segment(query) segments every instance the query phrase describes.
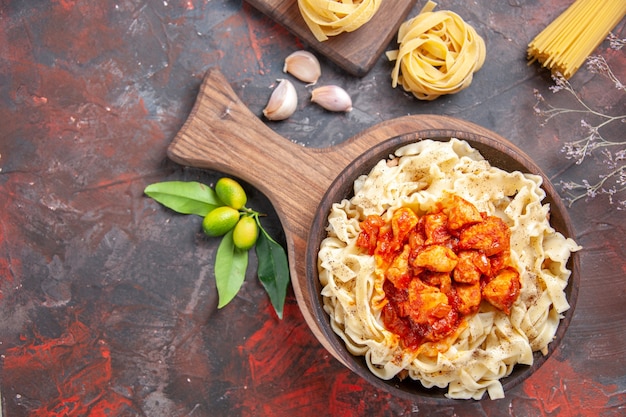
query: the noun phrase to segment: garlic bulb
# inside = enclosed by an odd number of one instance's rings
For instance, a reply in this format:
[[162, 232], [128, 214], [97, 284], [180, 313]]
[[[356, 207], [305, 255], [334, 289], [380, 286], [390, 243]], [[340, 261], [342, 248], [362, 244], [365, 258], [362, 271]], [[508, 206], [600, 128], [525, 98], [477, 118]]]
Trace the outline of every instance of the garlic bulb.
[[300, 50], [290, 54], [285, 60], [283, 71], [292, 75], [301, 81], [311, 84], [315, 84], [321, 75], [321, 68], [318, 60], [311, 52]]
[[285, 119], [291, 116], [295, 112], [297, 105], [297, 94], [294, 86], [288, 79], [280, 79], [278, 85], [272, 93], [263, 113], [267, 119], [276, 121]]
[[312, 91], [311, 101], [316, 103], [327, 110], [335, 112], [348, 112], [352, 110], [352, 102], [348, 93], [340, 87], [335, 85], [328, 85], [326, 86], [318, 87]]

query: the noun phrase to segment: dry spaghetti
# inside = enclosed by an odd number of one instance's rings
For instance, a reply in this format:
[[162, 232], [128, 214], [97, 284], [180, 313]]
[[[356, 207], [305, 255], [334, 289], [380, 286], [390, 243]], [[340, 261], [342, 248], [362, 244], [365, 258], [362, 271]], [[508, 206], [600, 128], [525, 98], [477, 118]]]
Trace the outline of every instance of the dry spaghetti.
[[531, 63], [537, 61], [554, 73], [559, 73], [568, 80], [573, 75], [608, 34], [626, 14], [626, 0], [609, 0], [605, 1], [589, 0], [577, 0], [560, 15], [529, 43], [527, 53]]
[[345, 32], [351, 32], [359, 28], [369, 21], [378, 10], [383, 0], [298, 0], [298, 6], [305, 22], [317, 40], [321, 42], [326, 40], [331, 36], [335, 36]]
[[395, 89], [399, 82], [405, 90], [422, 100], [432, 100], [442, 95], [455, 93], [468, 87], [472, 81], [474, 72], [478, 71], [483, 65], [486, 52], [484, 41], [471, 26], [455, 13], [447, 10], [431, 11], [436, 7], [436, 3], [429, 1], [417, 16], [405, 22], [400, 26], [398, 34], [399, 49], [387, 52], [388, 59], [396, 61], [392, 74], [392, 85]]

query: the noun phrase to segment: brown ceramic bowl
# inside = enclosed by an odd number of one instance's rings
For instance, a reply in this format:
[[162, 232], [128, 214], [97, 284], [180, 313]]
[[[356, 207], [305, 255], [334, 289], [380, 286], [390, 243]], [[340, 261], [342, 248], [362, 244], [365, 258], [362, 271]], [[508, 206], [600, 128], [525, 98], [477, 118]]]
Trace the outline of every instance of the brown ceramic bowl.
[[[450, 131], [442, 130], [429, 130], [426, 134], [422, 132], [403, 135], [391, 138], [369, 149], [348, 165], [332, 183], [323, 198], [315, 214], [309, 236], [306, 254], [306, 273], [308, 292], [312, 296], [313, 315], [338, 359], [354, 372], [373, 385], [384, 391], [413, 401], [441, 403], [459, 401], [445, 398], [445, 389], [425, 389], [420, 382], [407, 379], [401, 381], [396, 378], [389, 380], [382, 380], [371, 373], [362, 357], [354, 356], [348, 352], [342, 339], [332, 331], [329, 321], [329, 316], [322, 308], [321, 285], [318, 278], [317, 260], [321, 241], [326, 237], [327, 218], [332, 204], [353, 196], [353, 183], [360, 175], [369, 173], [376, 163], [386, 158], [397, 149], [405, 145], [424, 139], [447, 141], [450, 136]], [[568, 214], [553, 185], [532, 159], [508, 141], [488, 137], [471, 132], [455, 131], [454, 136], [467, 142], [481, 153], [492, 165], [507, 171], [518, 171], [541, 175], [546, 196], [544, 203], [549, 203], [551, 210], [550, 225], [567, 237], [574, 237]], [[517, 365], [509, 376], [501, 380], [506, 395], [509, 391], [527, 378], [542, 365], [560, 344], [572, 318], [577, 298], [579, 283], [579, 262], [577, 253], [573, 253], [567, 266], [572, 272], [566, 292], [570, 307], [564, 314], [554, 339], [549, 345], [548, 354], [544, 356], [539, 352], [534, 352], [534, 362], [532, 366]]]

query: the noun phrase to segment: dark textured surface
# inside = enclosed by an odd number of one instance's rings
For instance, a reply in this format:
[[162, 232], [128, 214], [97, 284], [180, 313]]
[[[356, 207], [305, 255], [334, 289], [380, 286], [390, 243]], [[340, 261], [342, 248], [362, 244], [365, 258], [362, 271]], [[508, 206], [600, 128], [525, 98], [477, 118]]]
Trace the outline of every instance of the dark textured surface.
[[[206, 69], [218, 65], [241, 100], [260, 116], [287, 54], [303, 46], [298, 39], [241, 1], [209, 0], [170, 1], [0, 0], [0, 338], [2, 407], [6, 416], [310, 416], [417, 415], [440, 416], [605, 416], [622, 415], [626, 406], [626, 315], [623, 302], [626, 292], [625, 215], [602, 196], [573, 204], [570, 211], [578, 242], [586, 248], [581, 254], [581, 286], [576, 311], [563, 343], [535, 375], [497, 401], [466, 402], [438, 407], [392, 398], [362, 381], [326, 353], [309, 331], [290, 292], [283, 321], [277, 321], [252, 269], [238, 298], [218, 312], [212, 270], [217, 242], [202, 236], [199, 217], [175, 215], [142, 195], [146, 184], [172, 179], [214, 182], [221, 173], [182, 167], [166, 159], [165, 150], [187, 117]], [[270, 125], [282, 135], [303, 146], [322, 147], [338, 143], [381, 121], [408, 114], [444, 114], [472, 121], [506, 137], [529, 154], [554, 182], [592, 180], [604, 169], [599, 156], [576, 165], [560, 152], [563, 143], [584, 136], [579, 115], [557, 118], [543, 126], [533, 110], [535, 88], [554, 104], [575, 105], [566, 95], [550, 93], [551, 78], [536, 66], [526, 66], [525, 45], [571, 2], [563, 0], [474, 3], [441, 0], [438, 7], [455, 11], [476, 27], [488, 46], [486, 63], [465, 92], [422, 103], [389, 84], [390, 65], [383, 56], [365, 78], [351, 77], [323, 59], [321, 84], [341, 84], [352, 96], [355, 110], [345, 115], [329, 114], [303, 100], [292, 119]], [[587, 101], [610, 114], [626, 114], [625, 96], [603, 77], [583, 69], [571, 80]], [[280, 235], [280, 224], [266, 198], [249, 186], [250, 205], [269, 213], [266, 223], [273, 234]], [[626, 80], [625, 51], [610, 50], [605, 42], [598, 49], [622, 81]], [[606, 136], [624, 140], [623, 123], [606, 131]], [[626, 31], [623, 20], [614, 31], [622, 39]], [[296, 83], [299, 93], [305, 97], [311, 88]]]

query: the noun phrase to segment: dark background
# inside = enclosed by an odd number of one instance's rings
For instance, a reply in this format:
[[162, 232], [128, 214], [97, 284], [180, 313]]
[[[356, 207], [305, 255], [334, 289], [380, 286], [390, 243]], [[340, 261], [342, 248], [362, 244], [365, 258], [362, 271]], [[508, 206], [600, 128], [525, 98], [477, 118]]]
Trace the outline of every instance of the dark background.
[[[166, 159], [166, 148], [189, 114], [205, 71], [218, 66], [242, 101], [259, 117], [289, 53], [307, 46], [242, 1], [211, 0], [121, 1], [54, 0], [50, 1], [0, 0], [0, 368], [2, 408], [6, 416], [422, 416], [610, 416], [623, 414], [626, 403], [626, 317], [624, 311], [626, 280], [624, 213], [604, 195], [574, 203], [569, 210], [581, 252], [581, 287], [574, 318], [562, 344], [537, 373], [497, 401], [463, 402], [438, 407], [388, 396], [345, 369], [323, 349], [306, 326], [290, 289], [282, 322], [277, 319], [255, 274], [255, 258], [240, 294], [226, 307], [218, 311], [212, 266], [218, 241], [202, 235], [200, 217], [175, 214], [142, 195], [146, 184], [168, 180], [196, 180], [212, 185], [222, 174], [180, 166]], [[371, 72], [362, 78], [352, 77], [321, 57], [323, 83], [341, 85], [351, 94], [355, 109], [347, 114], [331, 114], [302, 100], [297, 111], [288, 121], [268, 124], [277, 132], [302, 146], [323, 147], [334, 145], [381, 121], [409, 114], [445, 114], [477, 123], [505, 137], [526, 151], [556, 184], [562, 181], [594, 182], [608, 169], [598, 151], [578, 166], [560, 151], [564, 143], [586, 137], [580, 114], [566, 114], [546, 122], [534, 110], [536, 89], [550, 105], [581, 108], [566, 92], [552, 93], [550, 73], [526, 61], [526, 44], [565, 9], [570, 1], [511, 0], [506, 2], [475, 2], [440, 0], [438, 8], [456, 11], [486, 39], [486, 62], [466, 91], [423, 103], [390, 84], [391, 64], [382, 55]], [[625, 95], [604, 77], [582, 68], [570, 82], [593, 108], [612, 115], [626, 114]], [[281, 241], [283, 231], [268, 199], [246, 184], [250, 205], [269, 214], [263, 224]], [[603, 55], [621, 82], [626, 82], [626, 55], [604, 43], [593, 53]], [[601, 132], [608, 139], [624, 141], [624, 123], [617, 121]], [[626, 29], [623, 18], [613, 33], [625, 39]], [[410, 16], [417, 14], [424, 2], [418, 1]], [[310, 88], [296, 84], [300, 94], [307, 94]]]

